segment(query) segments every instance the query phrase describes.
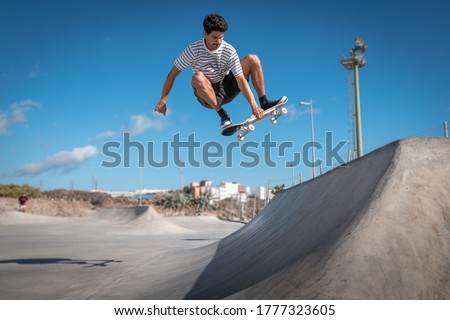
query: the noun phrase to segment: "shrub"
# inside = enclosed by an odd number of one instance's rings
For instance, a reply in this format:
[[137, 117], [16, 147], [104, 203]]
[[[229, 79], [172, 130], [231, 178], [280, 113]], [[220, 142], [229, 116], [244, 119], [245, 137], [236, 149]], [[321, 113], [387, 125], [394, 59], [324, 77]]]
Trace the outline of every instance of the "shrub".
[[36, 187], [31, 187], [31, 186], [27, 184], [21, 185], [11, 184], [7, 184], [5, 185], [0, 185], [0, 197], [12, 197], [17, 198], [23, 194], [24, 194], [29, 197], [35, 198], [39, 198], [43, 195], [40, 189]]

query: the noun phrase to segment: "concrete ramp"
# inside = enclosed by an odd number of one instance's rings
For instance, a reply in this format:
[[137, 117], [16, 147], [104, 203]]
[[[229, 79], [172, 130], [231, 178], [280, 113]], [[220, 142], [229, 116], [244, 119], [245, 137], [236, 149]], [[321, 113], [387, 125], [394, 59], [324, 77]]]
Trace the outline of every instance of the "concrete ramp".
[[93, 215], [93, 218], [103, 221], [107, 222], [118, 223], [127, 223], [136, 219], [145, 214], [148, 210], [148, 206], [144, 206], [140, 207], [118, 208], [105, 208], [101, 209]]
[[233, 234], [214, 244], [174, 255], [160, 256], [156, 262], [161, 269], [168, 270], [158, 279], [149, 281], [146, 288], [129, 278], [127, 283], [138, 292], [127, 292], [128, 297], [160, 299], [354, 299], [450, 299], [450, 143], [448, 139], [412, 139], [394, 142], [344, 166], [327, 173], [318, 178], [279, 193], [256, 219]]
[[139, 234], [158, 235], [170, 234], [187, 233], [191, 232], [191, 230], [184, 228], [173, 223], [158, 214], [152, 206], [144, 206], [140, 207], [120, 208], [110, 208], [102, 209], [92, 217], [100, 222], [118, 224], [123, 224], [125, 233]]

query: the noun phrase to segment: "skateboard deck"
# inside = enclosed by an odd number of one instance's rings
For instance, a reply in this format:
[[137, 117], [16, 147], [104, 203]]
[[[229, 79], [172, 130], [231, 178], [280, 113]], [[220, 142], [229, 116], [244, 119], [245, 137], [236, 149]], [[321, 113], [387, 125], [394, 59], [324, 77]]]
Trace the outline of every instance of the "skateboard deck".
[[255, 130], [254, 124], [266, 118], [267, 117], [272, 116], [270, 120], [271, 123], [274, 124], [276, 123], [278, 118], [283, 115], [287, 113], [287, 109], [282, 106], [288, 101], [287, 97], [283, 96], [278, 104], [264, 111], [264, 116], [259, 119], [253, 115], [243, 122], [235, 124], [230, 125], [222, 129], [222, 135], [226, 136], [230, 136], [234, 134], [239, 131], [241, 131], [236, 138], [240, 141], [244, 140], [245, 135], [246, 135], [250, 132]]

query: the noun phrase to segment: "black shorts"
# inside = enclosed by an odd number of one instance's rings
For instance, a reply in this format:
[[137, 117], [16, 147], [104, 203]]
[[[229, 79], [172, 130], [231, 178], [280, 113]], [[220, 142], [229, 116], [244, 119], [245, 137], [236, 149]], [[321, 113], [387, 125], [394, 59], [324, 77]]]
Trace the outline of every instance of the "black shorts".
[[[221, 82], [212, 83], [213, 88], [215, 92], [216, 98], [220, 106], [224, 105], [232, 101], [240, 92], [239, 85], [238, 87], [237, 81], [232, 72], [228, 73]], [[194, 87], [194, 93], [201, 105], [207, 108], [213, 109], [208, 104], [206, 101], [199, 96]]]

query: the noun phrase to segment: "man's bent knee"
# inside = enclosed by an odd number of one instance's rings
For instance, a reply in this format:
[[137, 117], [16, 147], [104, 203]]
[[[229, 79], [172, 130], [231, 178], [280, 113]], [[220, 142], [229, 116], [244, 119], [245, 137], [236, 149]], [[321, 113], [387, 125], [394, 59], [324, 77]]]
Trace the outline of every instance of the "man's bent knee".
[[241, 61], [244, 62], [244, 61], [252, 65], [255, 64], [260, 64], [260, 62], [259, 57], [255, 54], [249, 54]]
[[198, 88], [204, 86], [206, 82], [210, 82], [209, 81], [205, 75], [201, 72], [197, 72], [193, 75], [192, 80], [192, 85], [194, 88]]

